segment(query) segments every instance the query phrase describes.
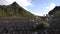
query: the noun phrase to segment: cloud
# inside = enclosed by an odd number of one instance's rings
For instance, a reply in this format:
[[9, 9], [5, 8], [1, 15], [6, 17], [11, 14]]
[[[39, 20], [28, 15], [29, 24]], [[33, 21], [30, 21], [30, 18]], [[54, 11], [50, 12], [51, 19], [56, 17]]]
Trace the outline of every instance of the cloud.
[[29, 0], [19, 0], [21, 1], [17, 0], [17, 2], [21, 5], [25, 7], [32, 5], [31, 1]]
[[52, 10], [54, 7], [55, 9], [56, 4], [55, 3], [51, 3], [47, 8], [47, 9]]
[[4, 0], [0, 0], [0, 5], [8, 5], [10, 3], [8, 1]]
[[11, 3], [17, 0], [5, 0]]
[[16, 0], [16, 1], [20, 6], [29, 11], [31, 11], [27, 8], [30, 7], [32, 6], [32, 0]]
[[35, 15], [42, 16], [47, 15], [45, 13], [41, 13], [31, 12], [32, 13]]
[[32, 0], [6, 0], [11, 3], [15, 1], [21, 6], [24, 7], [31, 6], [32, 4], [32, 2], [31, 4]]

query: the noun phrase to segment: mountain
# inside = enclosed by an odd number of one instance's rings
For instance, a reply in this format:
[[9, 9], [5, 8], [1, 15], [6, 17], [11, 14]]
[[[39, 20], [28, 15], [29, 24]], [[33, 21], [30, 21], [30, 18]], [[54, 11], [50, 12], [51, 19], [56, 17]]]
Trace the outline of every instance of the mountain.
[[0, 17], [17, 17], [30, 18], [34, 18], [35, 16], [30, 12], [26, 10], [20, 6], [18, 6], [20, 5], [15, 2], [11, 3], [13, 4], [7, 5], [0, 5]]
[[60, 16], [60, 6], [56, 6], [54, 9], [49, 12], [49, 16], [50, 15], [56, 16], [54, 17]]
[[55, 8], [48, 13], [50, 17], [49, 22], [51, 29], [52, 30], [56, 31], [57, 29], [59, 32], [60, 28], [60, 6], [56, 6]]

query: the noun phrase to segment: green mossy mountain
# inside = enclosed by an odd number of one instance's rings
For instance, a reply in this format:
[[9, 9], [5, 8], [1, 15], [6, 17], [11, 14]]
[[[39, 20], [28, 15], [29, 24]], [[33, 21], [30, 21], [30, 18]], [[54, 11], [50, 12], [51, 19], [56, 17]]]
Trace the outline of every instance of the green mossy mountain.
[[13, 4], [7, 5], [0, 5], [0, 16], [3, 17], [20, 17], [27, 18], [31, 18], [36, 17], [34, 15], [20, 6], [15, 2], [11, 3]]

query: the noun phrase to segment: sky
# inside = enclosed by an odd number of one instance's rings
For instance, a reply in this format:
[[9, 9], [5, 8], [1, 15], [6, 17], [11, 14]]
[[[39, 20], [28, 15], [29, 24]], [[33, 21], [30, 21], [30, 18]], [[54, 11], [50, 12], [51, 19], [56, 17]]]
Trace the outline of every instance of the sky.
[[7, 5], [11, 4], [16, 1], [17, 3], [25, 9], [36, 15], [42, 16], [48, 14], [48, 12], [54, 8], [56, 6], [60, 6], [60, 0], [0, 0], [0, 5]]

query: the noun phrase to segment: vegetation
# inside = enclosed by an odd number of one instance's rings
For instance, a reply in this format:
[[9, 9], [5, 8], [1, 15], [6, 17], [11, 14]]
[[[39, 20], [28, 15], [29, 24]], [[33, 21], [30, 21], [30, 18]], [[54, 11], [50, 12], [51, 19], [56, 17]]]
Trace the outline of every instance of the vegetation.
[[57, 11], [53, 14], [56, 16], [60, 16], [60, 11]]
[[46, 23], [37, 23], [39, 24], [35, 24], [34, 27], [36, 29], [44, 30], [45, 29], [49, 27], [50, 26]]
[[[47, 19], [46, 18], [44, 19], [39, 19], [44, 21], [37, 22], [39, 21], [37, 21], [33, 27], [36, 29], [44, 30], [45, 29], [49, 27], [49, 23]], [[44, 18], [44, 17], [43, 16], [43, 18]]]

